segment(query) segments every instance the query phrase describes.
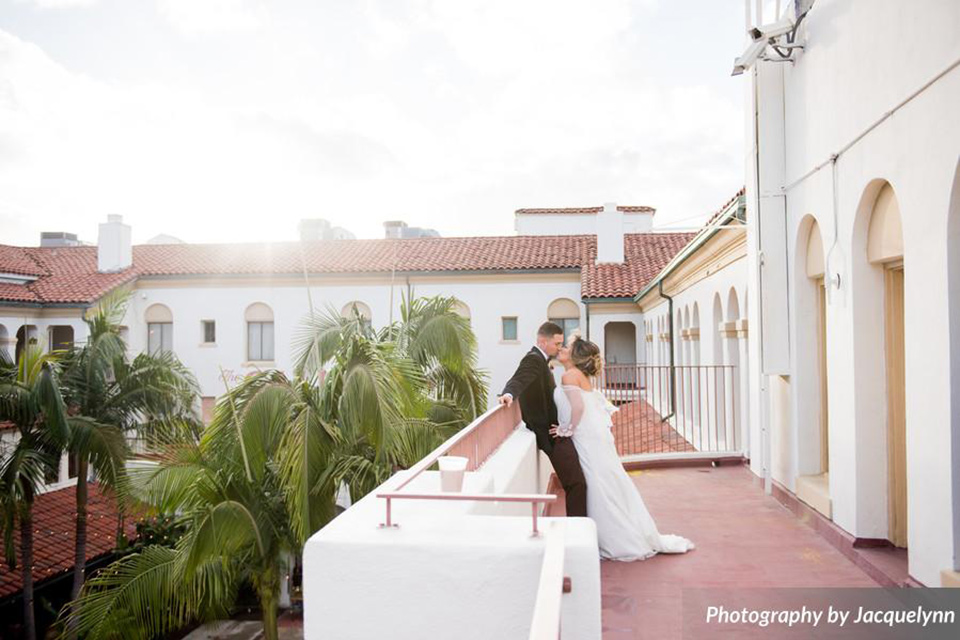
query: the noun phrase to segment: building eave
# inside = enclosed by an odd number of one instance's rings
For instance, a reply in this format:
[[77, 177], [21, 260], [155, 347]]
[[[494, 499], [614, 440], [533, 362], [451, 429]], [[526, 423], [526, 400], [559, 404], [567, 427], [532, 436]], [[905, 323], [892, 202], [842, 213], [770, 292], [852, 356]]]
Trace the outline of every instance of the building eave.
[[645, 287], [633, 297], [634, 302], [641, 304], [642, 300], [650, 294], [656, 292], [660, 282], [664, 280], [690, 258], [705, 244], [724, 229], [729, 222], [735, 219], [739, 221], [743, 220], [742, 214], [745, 210], [745, 197], [741, 195], [731, 201], [724, 212], [711, 224], [702, 229]]

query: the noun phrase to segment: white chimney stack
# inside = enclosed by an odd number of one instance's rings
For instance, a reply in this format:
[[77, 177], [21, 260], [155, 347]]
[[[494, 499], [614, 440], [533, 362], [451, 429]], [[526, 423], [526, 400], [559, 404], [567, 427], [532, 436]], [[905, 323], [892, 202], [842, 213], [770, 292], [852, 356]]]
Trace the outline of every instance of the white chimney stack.
[[121, 215], [108, 215], [108, 222], [99, 224], [98, 243], [98, 271], [102, 273], [116, 272], [121, 271], [131, 266], [132, 260], [131, 226], [123, 224]]
[[615, 203], [606, 203], [596, 217], [597, 255], [597, 264], [606, 263], [622, 264], [624, 260], [624, 216]]

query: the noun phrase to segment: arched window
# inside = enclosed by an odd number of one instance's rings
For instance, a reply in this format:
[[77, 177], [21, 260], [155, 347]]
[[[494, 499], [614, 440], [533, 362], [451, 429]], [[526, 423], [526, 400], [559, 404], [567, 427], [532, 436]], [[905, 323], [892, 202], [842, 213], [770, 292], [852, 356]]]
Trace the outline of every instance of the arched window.
[[468, 320], [468, 322], [471, 318], [471, 312], [469, 307], [462, 301], [456, 300], [453, 305], [452, 310], [458, 315]]
[[903, 241], [900, 212], [898, 202], [891, 185], [888, 183], [883, 186], [878, 195], [870, 221], [869, 225], [867, 249], [868, 259], [870, 263], [887, 263], [903, 259]]
[[369, 306], [361, 301], [350, 301], [341, 309], [341, 316], [345, 318], [352, 318], [355, 311], [364, 319], [368, 322], [372, 322], [372, 314]]
[[173, 315], [169, 308], [162, 304], [153, 304], [146, 311], [145, 316], [148, 332], [148, 353], [155, 356], [161, 352], [172, 352]]
[[245, 312], [245, 319], [247, 327], [247, 361], [264, 361], [268, 362], [274, 360], [274, 316], [272, 310], [268, 305], [259, 302], [249, 305]]
[[548, 308], [548, 320], [560, 326], [563, 330], [565, 341], [568, 341], [573, 332], [579, 328], [580, 324], [580, 310], [578, 305], [574, 301], [567, 298], [558, 298], [551, 303]]
[[[10, 357], [10, 353], [8, 347], [11, 343], [6, 326], [0, 323], [0, 350], [8, 357]], [[15, 345], [15, 340], [12, 341]]]
[[50, 351], [68, 350], [74, 345], [74, 330], [72, 326], [68, 325], [53, 325], [48, 328], [48, 342]]

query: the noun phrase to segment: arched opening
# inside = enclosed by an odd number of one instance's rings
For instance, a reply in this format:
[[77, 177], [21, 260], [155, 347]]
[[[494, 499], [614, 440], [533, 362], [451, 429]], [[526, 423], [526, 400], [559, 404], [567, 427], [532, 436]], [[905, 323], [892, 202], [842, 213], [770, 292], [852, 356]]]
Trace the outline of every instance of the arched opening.
[[555, 323], [560, 326], [563, 330], [565, 342], [569, 344], [569, 340], [572, 335], [580, 327], [580, 310], [578, 305], [572, 300], [565, 298], [560, 298], [553, 301], [548, 307], [548, 320]]
[[48, 328], [48, 342], [50, 351], [68, 350], [74, 345], [74, 330], [72, 326], [68, 325], [53, 325]]
[[247, 360], [251, 362], [272, 362], [275, 358], [275, 343], [274, 315], [271, 308], [264, 303], [259, 302], [249, 305], [245, 311], [245, 319], [247, 330]]
[[453, 312], [461, 317], [470, 321], [471, 319], [471, 312], [469, 306], [461, 300], [455, 300], [452, 308]]
[[348, 319], [353, 317], [354, 313], [356, 313], [368, 323], [372, 323], [372, 313], [368, 305], [360, 301], [350, 301], [341, 309], [341, 316]]
[[858, 460], [857, 511], [868, 515], [859, 524], [864, 536], [886, 536], [895, 546], [906, 547], [908, 534], [906, 437], [907, 421], [905, 406], [904, 255], [900, 209], [894, 190], [888, 182], [875, 179], [864, 191], [855, 223], [853, 252], [852, 289], [854, 302], [855, 350], [856, 455]]
[[173, 316], [171, 311], [167, 306], [157, 303], [148, 307], [145, 313], [145, 320], [147, 324], [148, 343], [148, 353], [153, 356], [163, 352], [172, 352], [173, 322]]
[[833, 517], [829, 486], [829, 424], [827, 368], [827, 301], [824, 277], [825, 271], [824, 248], [819, 225], [812, 216], [808, 216], [801, 222], [797, 237], [795, 279], [796, 302], [795, 335], [796, 343], [794, 388], [797, 395], [796, 411], [797, 417], [797, 496], [802, 500], [828, 518]]
[[34, 325], [22, 325], [18, 330], [16, 336], [16, 341], [14, 357], [15, 361], [19, 361], [22, 352], [27, 345], [35, 345], [39, 344], [37, 336], [37, 327]]
[[621, 388], [635, 388], [637, 382], [636, 365], [636, 327], [633, 322], [625, 321], [607, 322], [604, 326], [604, 354], [606, 386], [615, 386]]
[[700, 327], [699, 306], [695, 301], [693, 308], [691, 318], [691, 323], [689, 329], [689, 333], [691, 344], [691, 365], [700, 365]]
[[740, 319], [739, 297], [735, 288], [731, 287], [727, 295], [726, 318], [724, 325], [723, 337], [724, 367], [719, 373], [721, 379], [724, 396], [722, 402], [725, 412], [723, 423], [723, 437], [727, 448], [735, 448], [737, 437], [737, 419], [740, 414], [739, 399], [740, 379], [740, 347], [736, 329], [737, 324]]
[[722, 324], [724, 321], [721, 299], [719, 293], [715, 293], [712, 306], [711, 323], [711, 337], [712, 365], [723, 365], [722, 337]]
[[11, 358], [12, 355], [8, 347], [10, 346], [11, 339], [10, 339], [8, 331], [5, 325], [0, 324], [0, 349], [7, 358]]

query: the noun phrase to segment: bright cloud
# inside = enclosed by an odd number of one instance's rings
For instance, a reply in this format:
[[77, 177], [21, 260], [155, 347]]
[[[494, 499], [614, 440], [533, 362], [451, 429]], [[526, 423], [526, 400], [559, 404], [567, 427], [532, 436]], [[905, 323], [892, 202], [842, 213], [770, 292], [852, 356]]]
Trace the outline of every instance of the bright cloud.
[[[19, 15], [24, 28], [0, 32], [0, 219], [6, 242], [35, 245], [40, 230], [72, 230], [90, 241], [106, 213], [121, 213], [133, 225], [136, 242], [163, 232], [192, 241], [232, 241], [294, 238], [298, 219], [323, 216], [363, 237], [380, 237], [384, 220], [398, 218], [451, 235], [512, 234], [512, 211], [518, 207], [594, 205], [609, 201], [657, 206], [658, 224], [709, 213], [743, 183], [742, 118], [739, 87], [681, 47], [666, 48], [665, 21], [693, 19], [666, 13], [657, 3], [604, 0], [593, 3], [394, 0], [340, 3], [182, 2], [165, 0], [121, 20], [95, 8], [88, 10], [123, 47], [109, 51], [110, 37], [82, 37], [65, 44], [53, 30]], [[741, 40], [733, 33], [720, 45], [698, 44], [703, 56], [732, 58]], [[706, 37], [718, 26], [711, 20], [701, 27]], [[743, 21], [732, 7], [731, 23], [737, 28]]]

